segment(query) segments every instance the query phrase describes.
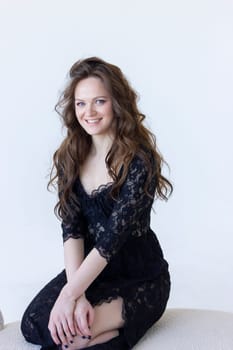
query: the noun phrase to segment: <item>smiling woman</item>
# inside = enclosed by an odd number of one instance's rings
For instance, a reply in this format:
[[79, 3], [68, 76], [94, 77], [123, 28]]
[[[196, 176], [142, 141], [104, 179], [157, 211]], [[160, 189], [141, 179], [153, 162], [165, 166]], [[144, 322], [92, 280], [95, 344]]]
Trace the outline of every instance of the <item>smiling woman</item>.
[[22, 319], [21, 328], [27, 341], [42, 345], [42, 349], [102, 349], [117, 350], [131, 349], [145, 333], [161, 316], [165, 310], [170, 290], [170, 279], [167, 262], [164, 258], [158, 239], [150, 227], [150, 213], [155, 197], [166, 200], [172, 191], [172, 185], [161, 173], [163, 159], [157, 149], [155, 136], [143, 124], [144, 116], [137, 108], [137, 96], [119, 68], [96, 57], [92, 57], [77, 62], [71, 67], [69, 83], [56, 107], [67, 129], [67, 135], [59, 148], [54, 155], [54, 164], [49, 185], [57, 183], [59, 199], [55, 208], [62, 221], [64, 247], [65, 269], [39, 292], [26, 311]]

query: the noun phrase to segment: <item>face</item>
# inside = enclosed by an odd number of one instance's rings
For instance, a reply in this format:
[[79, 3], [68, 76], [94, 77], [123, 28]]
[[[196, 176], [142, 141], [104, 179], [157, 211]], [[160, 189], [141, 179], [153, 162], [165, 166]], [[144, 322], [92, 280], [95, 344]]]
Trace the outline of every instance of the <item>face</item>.
[[97, 135], [112, 135], [113, 131], [113, 117], [112, 100], [110, 95], [103, 83], [99, 78], [95, 77], [89, 77], [80, 81], [77, 85], [75, 89], [75, 111], [78, 121], [82, 127], [88, 134], [92, 136]]

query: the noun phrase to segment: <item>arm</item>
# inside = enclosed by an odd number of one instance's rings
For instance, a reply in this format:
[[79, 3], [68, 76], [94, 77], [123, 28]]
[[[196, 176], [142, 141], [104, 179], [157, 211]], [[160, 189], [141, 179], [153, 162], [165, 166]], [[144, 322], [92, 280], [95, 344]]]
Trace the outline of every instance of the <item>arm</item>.
[[[64, 242], [64, 257], [67, 281], [70, 282], [80, 267], [84, 259], [84, 241], [82, 238], [78, 239], [70, 238]], [[91, 335], [88, 327], [91, 326], [94, 320], [94, 309], [86, 298], [85, 293], [82, 293], [76, 302], [74, 313], [74, 318], [76, 322], [73, 327], [77, 334], [87, 336]]]
[[[64, 293], [61, 292], [51, 312], [48, 328], [55, 343], [58, 344], [62, 343], [67, 345], [68, 339], [72, 339], [72, 334], [77, 334], [86, 336], [90, 335], [90, 331], [88, 327], [92, 325], [94, 318], [94, 311], [91, 305], [86, 298], [84, 293], [81, 293], [79, 298], [75, 302], [73, 299], [69, 299], [65, 297]], [[84, 246], [83, 231], [80, 231], [80, 227], [82, 227], [82, 223], [80, 221], [80, 215], [77, 215], [76, 222], [71, 220], [68, 224], [62, 223], [64, 246], [64, 258], [67, 280], [69, 282], [78, 270], [82, 263], [84, 258]], [[81, 226], [77, 226], [79, 221]]]
[[67, 279], [69, 281], [73, 274], [78, 269], [82, 262], [84, 258], [84, 240], [85, 230], [84, 219], [80, 208], [76, 213], [75, 217], [69, 217], [62, 221], [61, 228], [62, 226], [62, 231], [64, 247], [64, 260]]
[[78, 270], [76, 270], [72, 277], [65, 286], [62, 291], [63, 294], [75, 301], [84, 293], [89, 286], [101, 272], [105, 267], [107, 263], [106, 259], [101, 256], [96, 248], [93, 248], [86, 258], [84, 260]]
[[70, 238], [64, 242], [64, 258], [67, 281], [69, 282], [72, 277], [74, 274], [78, 269], [82, 263], [84, 259], [84, 241], [82, 238], [78, 239]]
[[[50, 318], [48, 327], [55, 344], [66, 343], [66, 337], [73, 339], [71, 334], [89, 335], [90, 332], [88, 328], [87, 320], [89, 320], [89, 324], [92, 325], [94, 314], [93, 309], [83, 293], [75, 303], [73, 300], [67, 300], [61, 292], [50, 314]], [[77, 210], [75, 217], [69, 217], [61, 222], [64, 247], [64, 261], [67, 281], [70, 281], [75, 273], [79, 268], [84, 258], [84, 245], [85, 225], [81, 210]], [[82, 325], [81, 329], [77, 322], [77, 312], [82, 321]]]

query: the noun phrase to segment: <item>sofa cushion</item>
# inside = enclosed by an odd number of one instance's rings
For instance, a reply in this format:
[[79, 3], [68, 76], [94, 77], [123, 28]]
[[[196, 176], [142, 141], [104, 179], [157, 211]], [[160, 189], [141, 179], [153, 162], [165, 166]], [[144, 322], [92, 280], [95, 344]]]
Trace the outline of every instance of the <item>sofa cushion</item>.
[[[167, 309], [162, 318], [152, 327], [133, 349], [136, 350], [186, 350], [190, 349], [195, 350], [233, 350], [233, 314], [219, 311], [180, 309]], [[30, 344], [25, 341], [20, 331], [20, 322], [14, 322], [6, 325], [0, 332], [0, 350], [39, 350], [40, 346]]]

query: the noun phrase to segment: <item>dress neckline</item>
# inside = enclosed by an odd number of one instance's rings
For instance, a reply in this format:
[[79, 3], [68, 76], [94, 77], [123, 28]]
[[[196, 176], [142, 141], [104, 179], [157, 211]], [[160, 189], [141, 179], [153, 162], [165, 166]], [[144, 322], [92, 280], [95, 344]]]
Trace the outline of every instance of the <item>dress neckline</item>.
[[93, 189], [90, 193], [85, 189], [79, 177], [78, 180], [83, 193], [88, 197], [91, 198], [93, 198], [100, 194], [111, 187], [113, 185], [113, 181], [110, 181], [105, 184], [100, 184], [97, 188]]

